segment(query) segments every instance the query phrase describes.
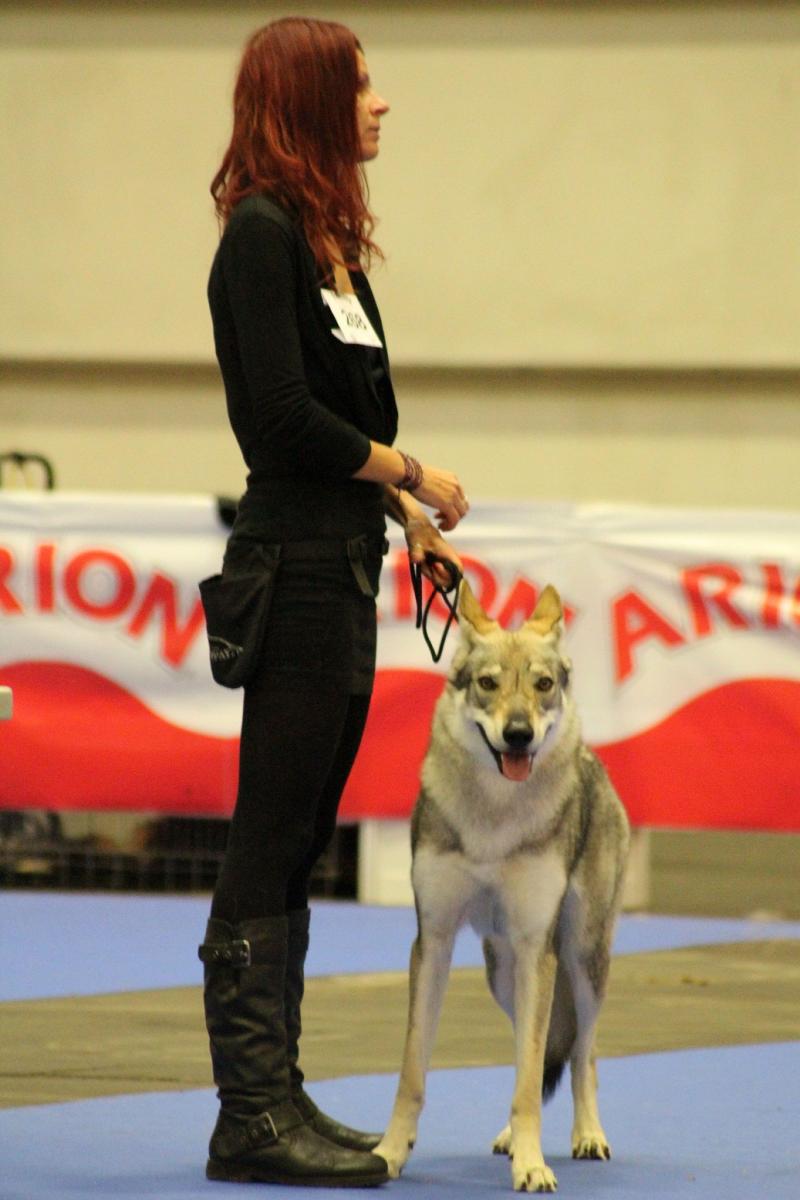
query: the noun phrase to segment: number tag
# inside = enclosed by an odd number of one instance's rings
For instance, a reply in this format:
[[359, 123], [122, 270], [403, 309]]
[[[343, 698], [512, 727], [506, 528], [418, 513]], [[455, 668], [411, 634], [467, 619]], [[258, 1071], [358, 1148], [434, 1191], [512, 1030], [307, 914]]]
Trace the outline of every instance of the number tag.
[[322, 288], [321, 293], [324, 301], [332, 311], [338, 327], [331, 332], [341, 341], [351, 344], [382, 348], [382, 343], [372, 325], [355, 293], [338, 293], [330, 289]]

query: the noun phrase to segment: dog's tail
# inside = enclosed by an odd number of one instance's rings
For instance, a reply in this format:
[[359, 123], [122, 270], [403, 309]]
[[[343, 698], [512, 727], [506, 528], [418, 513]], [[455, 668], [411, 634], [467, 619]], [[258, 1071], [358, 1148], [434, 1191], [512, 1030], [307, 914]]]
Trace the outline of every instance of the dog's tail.
[[577, 1023], [574, 1002], [566, 971], [560, 962], [556, 977], [553, 1002], [548, 1032], [543, 1075], [542, 1095], [544, 1101], [549, 1100], [558, 1087], [566, 1064], [570, 1057], [577, 1034]]
[[546, 1061], [543, 1074], [542, 1097], [544, 1102], [547, 1102], [555, 1092], [560, 1082], [566, 1063], [566, 1058], [559, 1061]]

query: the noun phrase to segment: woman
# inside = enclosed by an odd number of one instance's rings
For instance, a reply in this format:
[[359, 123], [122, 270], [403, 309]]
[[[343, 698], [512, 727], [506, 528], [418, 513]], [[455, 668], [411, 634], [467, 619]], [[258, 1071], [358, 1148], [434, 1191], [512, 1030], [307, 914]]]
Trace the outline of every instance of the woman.
[[250, 474], [215, 587], [222, 614], [206, 602], [214, 671], [245, 687], [237, 801], [203, 946], [206, 1019], [221, 1110], [211, 1141], [207, 1175], [215, 1179], [365, 1187], [386, 1180], [385, 1162], [369, 1152], [380, 1137], [347, 1128], [319, 1111], [304, 1091], [298, 1053], [304, 962], [308, 944], [308, 886], [311, 870], [333, 833], [339, 799], [361, 740], [374, 674], [375, 598], [385, 539], [385, 511], [404, 524], [411, 558], [428, 570], [426, 554], [458, 561], [420, 505], [430, 505], [442, 530], [452, 530], [469, 509], [461, 485], [453, 473], [420, 464], [392, 447], [397, 419], [380, 316], [363, 270], [376, 253], [361, 164], [378, 154], [380, 123], [389, 107], [372, 86], [360, 47], [351, 31], [333, 23], [291, 17], [257, 30], [245, 48], [235, 90], [233, 138], [211, 187], [225, 229], [210, 274], [209, 299], [230, 421]]

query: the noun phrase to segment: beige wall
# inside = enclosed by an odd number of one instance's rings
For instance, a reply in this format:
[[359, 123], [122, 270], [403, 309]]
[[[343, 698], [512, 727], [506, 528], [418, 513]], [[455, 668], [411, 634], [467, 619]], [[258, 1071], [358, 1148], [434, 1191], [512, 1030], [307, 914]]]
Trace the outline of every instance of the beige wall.
[[[634, 502], [662, 504], [800, 508], [800, 405], [797, 374], [731, 375], [597, 372], [463, 371], [398, 368], [396, 382], [402, 406], [400, 442], [429, 461], [449, 464], [462, 475], [471, 497]], [[61, 486], [68, 488], [192, 491], [238, 494], [244, 478], [225, 416], [223, 395], [213, 368], [150, 369], [102, 366], [76, 368], [14, 367], [0, 389], [0, 426], [4, 446], [38, 450], [53, 457]]]
[[[289, 8], [345, 20], [356, 28], [367, 47], [374, 75], [394, 104], [371, 183], [389, 263], [374, 278], [390, 333], [402, 410], [402, 446], [461, 472], [472, 496], [800, 507], [800, 341], [800, 250], [795, 228], [800, 179], [800, 5], [764, 3], [376, 3], [293, 5]], [[238, 492], [242, 480], [213, 366], [203, 284], [216, 233], [204, 190], [227, 131], [230, 83], [243, 36], [284, 7], [268, 3], [165, 3], [0, 4], [0, 83], [13, 115], [5, 157], [16, 165], [0, 192], [3, 286], [0, 290], [0, 448], [36, 449], [53, 457], [63, 487]]]

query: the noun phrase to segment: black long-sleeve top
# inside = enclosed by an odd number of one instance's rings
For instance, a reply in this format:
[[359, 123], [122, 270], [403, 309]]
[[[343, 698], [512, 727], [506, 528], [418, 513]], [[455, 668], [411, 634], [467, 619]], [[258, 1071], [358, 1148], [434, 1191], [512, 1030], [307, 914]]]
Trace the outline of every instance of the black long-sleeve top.
[[346, 537], [385, 529], [382, 486], [351, 478], [369, 457], [370, 439], [391, 445], [397, 432], [397, 416], [381, 319], [365, 275], [353, 273], [354, 289], [385, 348], [379, 352], [341, 342], [331, 333], [336, 324], [321, 295], [320, 273], [299, 225], [266, 196], [250, 196], [236, 207], [225, 229], [211, 269], [208, 288], [216, 351], [224, 383], [229, 419], [249, 472], [237, 526], [269, 541]]

